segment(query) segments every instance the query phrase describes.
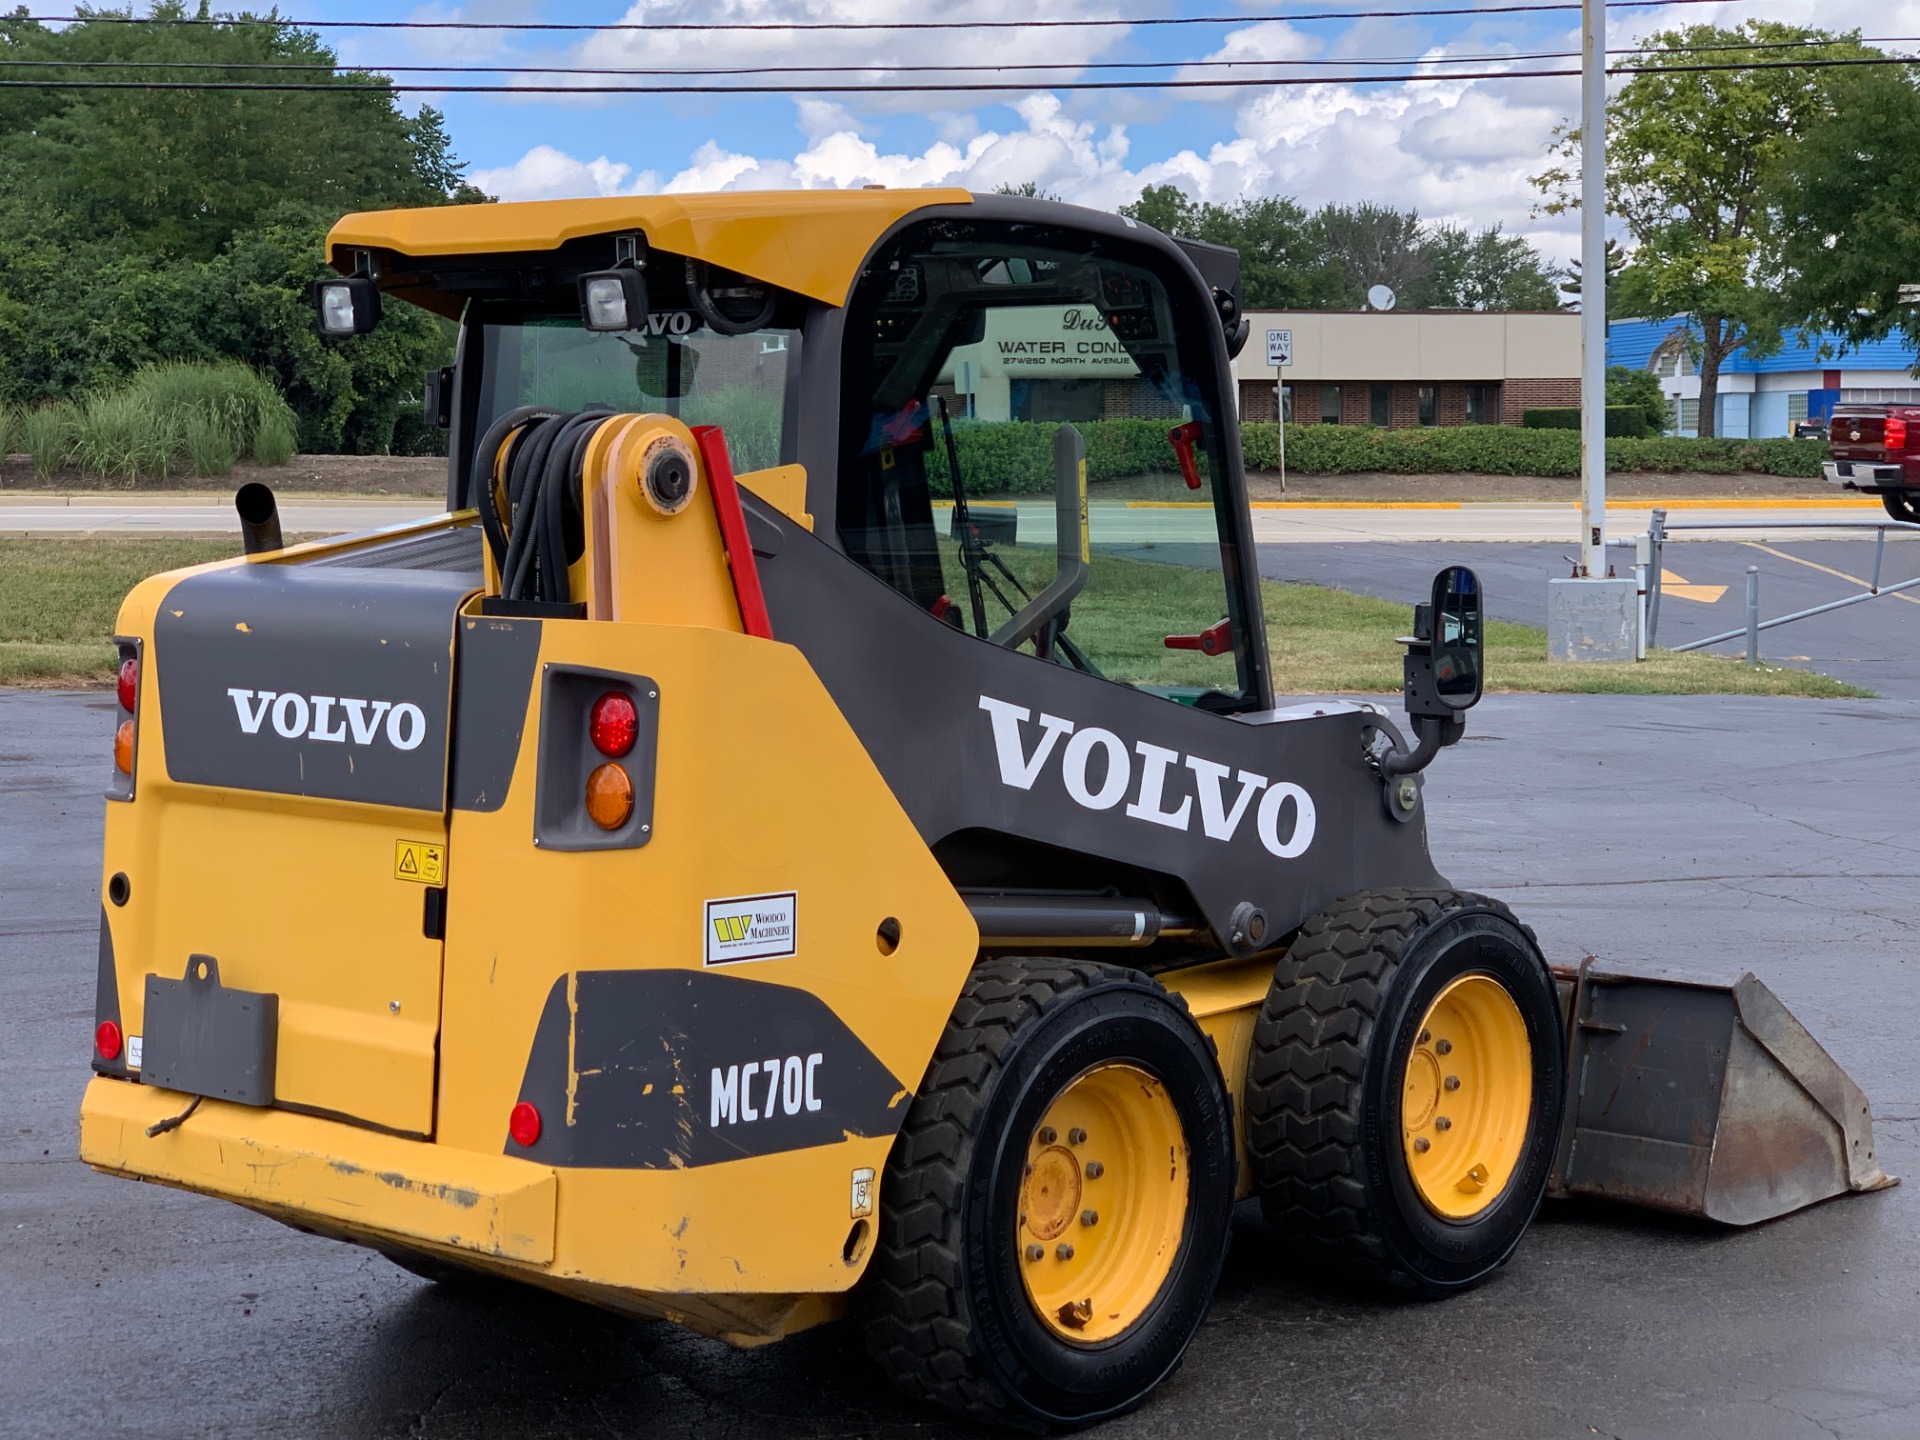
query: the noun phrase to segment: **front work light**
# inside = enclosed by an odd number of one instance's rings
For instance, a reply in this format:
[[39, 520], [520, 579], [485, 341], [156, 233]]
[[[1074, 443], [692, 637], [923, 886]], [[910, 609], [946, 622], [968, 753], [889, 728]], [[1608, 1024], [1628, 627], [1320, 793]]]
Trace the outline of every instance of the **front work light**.
[[378, 325], [381, 314], [380, 292], [374, 280], [366, 276], [357, 275], [341, 279], [319, 281], [314, 288], [314, 297], [323, 333], [330, 335], [355, 335], [369, 333]]
[[598, 332], [619, 332], [640, 329], [646, 324], [648, 305], [644, 278], [640, 270], [632, 266], [621, 266], [614, 269], [583, 274], [578, 281], [583, 320], [586, 330]]

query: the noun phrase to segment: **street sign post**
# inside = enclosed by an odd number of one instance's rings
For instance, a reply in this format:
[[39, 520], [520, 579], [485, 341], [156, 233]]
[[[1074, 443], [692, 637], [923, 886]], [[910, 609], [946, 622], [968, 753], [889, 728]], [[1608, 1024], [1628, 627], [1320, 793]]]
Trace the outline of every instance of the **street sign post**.
[[1284, 376], [1278, 372], [1292, 363], [1292, 334], [1290, 329], [1274, 329], [1266, 330], [1267, 363], [1276, 368], [1275, 408], [1281, 494], [1286, 492]]

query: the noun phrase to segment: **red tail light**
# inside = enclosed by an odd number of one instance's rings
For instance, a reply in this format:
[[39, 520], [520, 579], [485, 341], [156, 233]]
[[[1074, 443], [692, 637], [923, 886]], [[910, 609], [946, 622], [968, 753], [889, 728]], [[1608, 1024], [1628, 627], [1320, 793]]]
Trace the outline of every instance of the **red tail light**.
[[1889, 417], [1884, 421], [1883, 434], [1884, 448], [1889, 451], [1900, 451], [1906, 449], [1908, 425], [1906, 419], [1899, 417]]
[[123, 1047], [123, 1038], [119, 1027], [113, 1020], [102, 1020], [96, 1028], [95, 1037], [96, 1050], [103, 1059], [110, 1061], [119, 1058]]
[[537, 1108], [529, 1102], [521, 1101], [514, 1106], [510, 1113], [509, 1131], [513, 1142], [523, 1148], [529, 1148], [537, 1142], [542, 1130], [542, 1120]]
[[134, 711], [138, 687], [138, 661], [136, 657], [130, 656], [122, 661], [118, 671], [117, 692], [120, 707], [130, 713]]
[[609, 691], [598, 699], [592, 707], [589, 719], [590, 738], [596, 749], [609, 758], [619, 758], [628, 754], [636, 742], [638, 727], [638, 715], [632, 700], [620, 691]]

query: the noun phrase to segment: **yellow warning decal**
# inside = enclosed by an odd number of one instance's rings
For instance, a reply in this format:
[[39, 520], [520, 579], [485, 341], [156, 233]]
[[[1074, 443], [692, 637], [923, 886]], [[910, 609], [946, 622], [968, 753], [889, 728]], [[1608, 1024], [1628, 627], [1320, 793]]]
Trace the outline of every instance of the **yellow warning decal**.
[[445, 848], [441, 843], [401, 840], [396, 842], [394, 870], [394, 877], [399, 880], [437, 886], [444, 884]]

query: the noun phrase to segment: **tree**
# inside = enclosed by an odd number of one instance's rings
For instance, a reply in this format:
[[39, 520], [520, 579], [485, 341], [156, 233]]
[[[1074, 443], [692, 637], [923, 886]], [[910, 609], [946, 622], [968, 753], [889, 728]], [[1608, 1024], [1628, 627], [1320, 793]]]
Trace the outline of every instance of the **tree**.
[[[1729, 356], [1744, 346], [1761, 351], [1777, 343], [1778, 307], [1763, 281], [1781, 241], [1776, 214], [1763, 200], [1763, 189], [1797, 136], [1827, 107], [1831, 72], [1779, 64], [1780, 52], [1741, 47], [1815, 41], [1793, 56], [1835, 58], [1868, 53], [1854, 41], [1800, 27], [1753, 20], [1731, 30], [1699, 25], [1654, 36], [1641, 59], [1652, 68], [1633, 76], [1609, 102], [1607, 125], [1609, 212], [1620, 217], [1636, 245], [1631, 263], [1646, 303], [1658, 313], [1688, 316], [1697, 349], [1700, 384], [1700, 434], [1713, 434], [1719, 372]], [[1562, 126], [1558, 163], [1534, 178], [1552, 215], [1578, 209], [1578, 131]], [[1758, 67], [1720, 71], [1687, 70], [1709, 51], [1715, 60]]]
[[1664, 434], [1669, 421], [1668, 404], [1657, 377], [1649, 370], [1638, 370], [1623, 366], [1609, 366], [1605, 376], [1605, 405], [1610, 408], [1618, 406], [1638, 406], [1645, 414], [1652, 434]]
[[1428, 237], [1415, 211], [1403, 211], [1369, 202], [1350, 206], [1327, 205], [1314, 215], [1312, 224], [1320, 247], [1341, 273], [1349, 306], [1357, 309], [1372, 286], [1383, 283], [1400, 296], [1413, 296], [1416, 286], [1427, 279], [1434, 265], [1424, 246]]
[[1914, 344], [1920, 344], [1920, 311], [1899, 301], [1900, 286], [1920, 282], [1920, 83], [1903, 69], [1862, 68], [1833, 77], [1830, 105], [1787, 150], [1771, 188], [1784, 236], [1777, 273], [1783, 318], [1815, 323], [1840, 332], [1853, 344], [1886, 336], [1897, 328]]
[[1459, 227], [1443, 226], [1429, 232], [1420, 249], [1430, 268], [1427, 277], [1416, 285], [1408, 303], [1416, 308], [1492, 310], [1551, 310], [1560, 308], [1557, 286], [1558, 277], [1525, 239], [1505, 234], [1499, 224], [1475, 234]]
[[236, 18], [211, 25], [167, 23], [210, 14], [166, 0], [139, 26], [82, 20], [56, 31], [17, 15], [0, 19], [0, 60], [43, 62], [42, 78], [99, 78], [100, 70], [62, 70], [61, 65], [112, 62], [114, 79], [232, 79], [235, 72], [197, 69], [200, 64], [273, 64], [292, 68], [272, 73], [327, 87], [309, 92], [0, 90], [0, 400], [31, 403], [110, 384], [151, 360], [232, 357], [273, 370], [299, 415], [302, 448], [385, 449], [398, 408], [429, 364], [443, 363], [449, 344], [433, 317], [394, 305], [374, 336], [324, 341], [314, 331], [306, 288], [326, 270], [322, 242], [330, 221], [350, 210], [485, 200], [464, 178], [440, 114], [429, 107], [406, 117], [384, 77], [336, 69], [337, 57], [312, 34], [274, 19]]
[[1305, 211], [1295, 201], [1281, 197], [1248, 198], [1227, 206], [1194, 201], [1173, 184], [1146, 187], [1137, 203], [1120, 207], [1120, 213], [1166, 233], [1228, 246], [1240, 253], [1243, 300], [1250, 307], [1269, 309], [1330, 309], [1343, 303], [1340, 276], [1322, 252]]

